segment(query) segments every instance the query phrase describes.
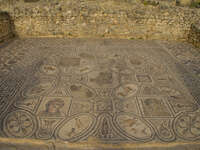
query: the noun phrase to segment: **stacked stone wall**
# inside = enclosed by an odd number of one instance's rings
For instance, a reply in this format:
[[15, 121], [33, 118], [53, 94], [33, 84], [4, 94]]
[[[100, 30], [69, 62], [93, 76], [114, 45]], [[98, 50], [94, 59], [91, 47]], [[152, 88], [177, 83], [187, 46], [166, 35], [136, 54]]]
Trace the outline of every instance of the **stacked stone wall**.
[[14, 22], [16, 34], [20, 37], [55, 37], [78, 38], [115, 38], [138, 39], [153, 39], [186, 41], [190, 32], [191, 23], [192, 24], [200, 19], [200, 9], [187, 7], [176, 6], [175, 0], [165, 0], [153, 2], [149, 2], [138, 0], [0, 0], [0, 9], [8, 12], [11, 16]]

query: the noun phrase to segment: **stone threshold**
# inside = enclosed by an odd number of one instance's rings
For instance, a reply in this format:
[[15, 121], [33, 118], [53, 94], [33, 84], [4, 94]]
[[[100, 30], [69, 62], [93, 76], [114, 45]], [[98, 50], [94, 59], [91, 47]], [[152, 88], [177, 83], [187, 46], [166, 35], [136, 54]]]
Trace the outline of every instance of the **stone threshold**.
[[200, 144], [199, 142], [183, 142], [163, 143], [158, 143], [154, 142], [152, 143], [144, 143], [138, 144], [134, 143], [114, 144], [105, 144], [100, 141], [97, 140], [92, 138], [90, 139], [86, 142], [82, 142], [72, 143], [60, 141], [46, 140], [24, 139], [4, 138], [0, 138], [0, 150], [3, 150], [10, 149], [14, 148], [18, 150], [199, 150]]

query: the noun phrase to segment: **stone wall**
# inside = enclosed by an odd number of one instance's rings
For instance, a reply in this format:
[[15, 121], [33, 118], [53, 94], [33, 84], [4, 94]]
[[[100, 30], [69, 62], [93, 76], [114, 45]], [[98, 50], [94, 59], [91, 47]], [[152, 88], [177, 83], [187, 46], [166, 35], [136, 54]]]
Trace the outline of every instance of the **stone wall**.
[[4, 41], [8, 39], [12, 36], [13, 36], [12, 28], [12, 24], [10, 18], [8, 14], [4, 12], [0, 12], [0, 42]]
[[140, 0], [0, 0], [0, 9], [8, 12], [11, 16], [14, 22], [16, 34], [20, 37], [49, 37], [86, 38], [116, 38], [139, 39], [151, 39], [174, 40], [183, 41], [187, 39], [190, 30], [191, 24], [200, 19], [200, 9], [194, 8], [176, 6], [175, 0], [162, 0], [155, 2], [149, 0], [148, 2]]
[[195, 23], [191, 25], [191, 29], [188, 37], [188, 41], [190, 42], [197, 47], [199, 47], [200, 49], [200, 22], [196, 23]]

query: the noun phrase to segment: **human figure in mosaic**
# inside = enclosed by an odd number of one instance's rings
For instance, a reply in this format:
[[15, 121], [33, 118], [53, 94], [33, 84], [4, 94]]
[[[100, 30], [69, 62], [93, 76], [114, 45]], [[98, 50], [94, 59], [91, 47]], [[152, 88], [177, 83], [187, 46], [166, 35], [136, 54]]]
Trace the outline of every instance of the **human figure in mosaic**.
[[60, 111], [61, 109], [64, 105], [64, 101], [60, 99], [54, 99], [49, 101], [48, 101], [45, 106], [46, 108], [44, 111], [40, 112], [40, 116], [55, 117], [63, 116], [62, 112]]

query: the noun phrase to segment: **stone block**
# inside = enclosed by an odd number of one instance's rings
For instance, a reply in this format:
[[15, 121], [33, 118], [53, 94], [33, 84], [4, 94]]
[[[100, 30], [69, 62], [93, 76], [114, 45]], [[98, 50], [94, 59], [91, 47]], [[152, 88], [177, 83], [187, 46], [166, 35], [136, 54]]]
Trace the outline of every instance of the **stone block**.
[[10, 18], [8, 14], [4, 12], [0, 12], [0, 42], [7, 40], [11, 37], [13, 36], [13, 32], [12, 32], [13, 30], [12, 23]]
[[192, 24], [190, 30], [189, 36], [188, 37], [188, 41], [197, 47], [199, 47], [200, 49], [200, 22], [199, 22]]

